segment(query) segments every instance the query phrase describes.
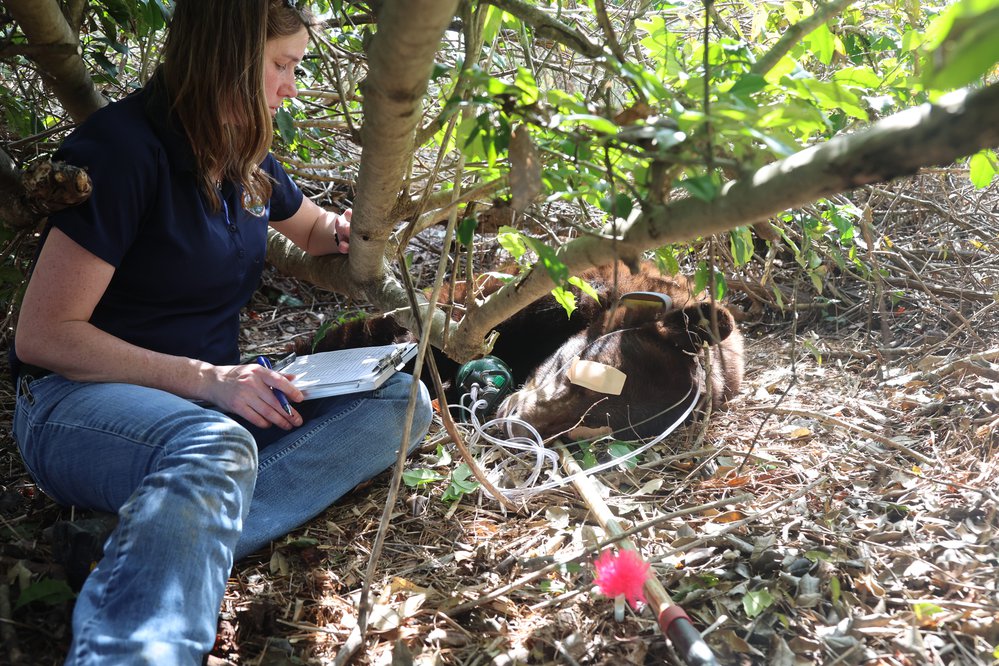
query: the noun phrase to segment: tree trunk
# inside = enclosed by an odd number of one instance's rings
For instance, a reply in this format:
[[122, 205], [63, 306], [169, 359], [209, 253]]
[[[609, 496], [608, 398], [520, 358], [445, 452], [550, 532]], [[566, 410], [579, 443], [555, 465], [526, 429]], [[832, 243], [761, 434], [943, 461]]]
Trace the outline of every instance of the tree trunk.
[[377, 31], [369, 49], [369, 71], [364, 86], [364, 123], [361, 134], [363, 148], [352, 218], [351, 247], [348, 257], [310, 258], [278, 234], [271, 234], [267, 259], [281, 272], [371, 303], [383, 310], [409, 306], [404, 291], [385, 271], [386, 253], [396, 217], [392, 215], [402, 193], [404, 177], [415, 148], [415, 136], [422, 114], [422, 103], [441, 39], [457, 8], [457, 0], [394, 0], [381, 5]]
[[369, 49], [369, 71], [364, 87], [364, 122], [361, 132], [363, 148], [352, 220], [350, 263], [352, 276], [361, 283], [377, 283], [384, 270], [385, 253], [394, 220], [391, 215], [403, 189], [403, 180], [415, 148], [415, 134], [422, 116], [422, 103], [442, 36], [457, 8], [457, 0], [393, 0], [382, 5], [379, 15], [378, 28]]

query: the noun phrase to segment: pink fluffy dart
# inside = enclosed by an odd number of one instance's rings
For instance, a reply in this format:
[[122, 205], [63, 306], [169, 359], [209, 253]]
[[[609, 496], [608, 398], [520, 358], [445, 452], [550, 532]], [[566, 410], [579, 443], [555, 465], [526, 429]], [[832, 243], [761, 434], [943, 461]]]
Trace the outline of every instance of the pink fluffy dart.
[[615, 600], [615, 619], [622, 622], [624, 614], [624, 599], [637, 611], [638, 602], [646, 603], [643, 587], [647, 578], [650, 566], [634, 551], [625, 549], [615, 553], [609, 550], [604, 550], [595, 562], [596, 575], [595, 582], [602, 594]]

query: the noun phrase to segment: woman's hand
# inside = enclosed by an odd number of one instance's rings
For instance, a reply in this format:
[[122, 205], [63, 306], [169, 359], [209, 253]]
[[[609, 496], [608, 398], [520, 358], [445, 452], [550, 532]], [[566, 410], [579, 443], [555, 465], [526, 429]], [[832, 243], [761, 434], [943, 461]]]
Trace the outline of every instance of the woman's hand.
[[333, 217], [332, 225], [336, 247], [340, 253], [345, 254], [349, 252], [350, 222], [352, 215], [352, 209], [347, 208], [342, 214], [330, 213]]
[[299, 389], [295, 388], [288, 376], [256, 364], [229, 366], [215, 366], [205, 391], [206, 399], [227, 412], [237, 414], [257, 427], [267, 427], [273, 424], [285, 430], [289, 430], [302, 424], [302, 417], [293, 406], [291, 416], [285, 412], [272, 389], [282, 390], [290, 403], [300, 402], [304, 397]]

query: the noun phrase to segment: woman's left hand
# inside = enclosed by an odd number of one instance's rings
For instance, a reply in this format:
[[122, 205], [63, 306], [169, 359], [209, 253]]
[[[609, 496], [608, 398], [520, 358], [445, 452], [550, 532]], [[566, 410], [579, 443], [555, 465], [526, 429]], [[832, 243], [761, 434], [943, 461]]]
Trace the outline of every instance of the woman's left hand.
[[333, 228], [334, 237], [337, 249], [340, 253], [345, 254], [349, 252], [349, 242], [351, 227], [350, 222], [352, 214], [352, 209], [347, 208], [342, 214], [331, 213], [334, 219], [332, 224]]

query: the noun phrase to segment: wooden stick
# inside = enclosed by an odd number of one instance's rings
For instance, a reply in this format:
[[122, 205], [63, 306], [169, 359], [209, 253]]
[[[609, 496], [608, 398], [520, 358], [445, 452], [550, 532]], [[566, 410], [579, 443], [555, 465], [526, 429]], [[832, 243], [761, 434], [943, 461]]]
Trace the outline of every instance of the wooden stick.
[[[717, 662], [713, 654], [682, 608], [674, 603], [658, 579], [650, 574], [645, 580], [644, 589], [645, 595], [653, 608], [662, 632], [669, 637], [680, 656], [687, 663], [693, 665], [717, 666]], [[582, 469], [568, 451], [563, 444], [557, 442], [556, 447], [561, 456], [563, 465], [572, 478], [575, 488], [603, 528], [614, 537], [622, 535], [625, 531], [604, 501], [591, 478], [584, 475]], [[620, 538], [619, 543], [620, 547], [638, 552], [638, 550], [629, 538]]]

